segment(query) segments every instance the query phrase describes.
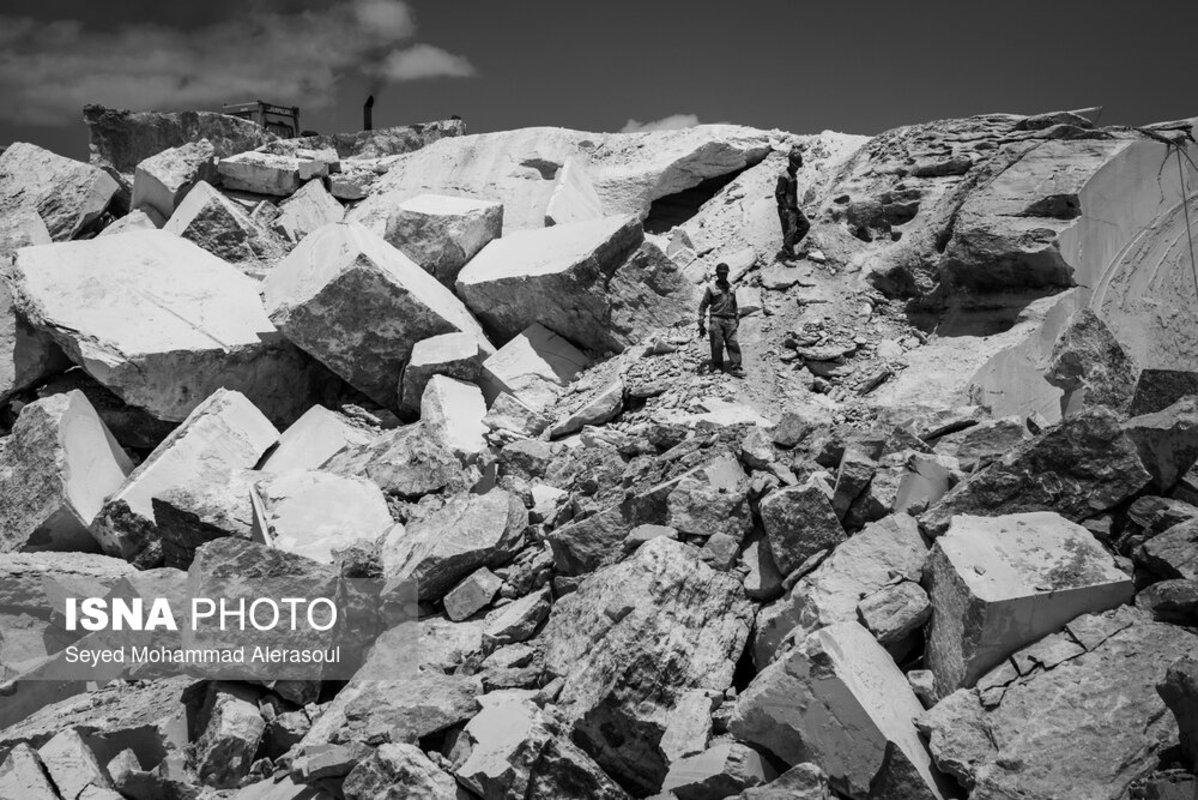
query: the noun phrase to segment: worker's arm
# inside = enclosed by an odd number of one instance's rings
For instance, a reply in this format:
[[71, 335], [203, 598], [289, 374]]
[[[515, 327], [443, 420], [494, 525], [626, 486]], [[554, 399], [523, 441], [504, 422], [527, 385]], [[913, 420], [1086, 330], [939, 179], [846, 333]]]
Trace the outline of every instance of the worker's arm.
[[705, 334], [705, 320], [708, 309], [712, 301], [710, 286], [705, 289], [699, 308], [698, 324], [700, 335]]

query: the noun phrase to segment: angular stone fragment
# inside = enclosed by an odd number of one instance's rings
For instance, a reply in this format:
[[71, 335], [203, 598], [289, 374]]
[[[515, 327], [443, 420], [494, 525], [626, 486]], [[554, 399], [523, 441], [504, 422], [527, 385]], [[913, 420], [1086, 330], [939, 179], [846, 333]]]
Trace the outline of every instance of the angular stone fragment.
[[262, 471], [268, 473], [279, 473], [288, 471], [317, 469], [331, 458], [346, 448], [364, 446], [370, 443], [374, 437], [374, 433], [362, 426], [356, 425], [344, 416], [321, 406], [313, 406], [281, 434], [277, 446], [271, 451], [261, 466]]
[[261, 504], [257, 522], [273, 547], [327, 564], [334, 563], [334, 553], [362, 539], [372, 542], [390, 528], [393, 521], [383, 494], [376, 484], [363, 478], [347, 477], [326, 472], [292, 470], [265, 478], [257, 483], [255, 488]]
[[219, 159], [217, 167], [224, 188], [285, 197], [296, 193], [301, 183], [300, 170], [304, 162], [297, 158], [256, 151], [250, 151]]
[[442, 375], [433, 375], [426, 384], [421, 403], [421, 422], [430, 433], [440, 437], [447, 447], [466, 463], [472, 463], [488, 448], [484, 435], [489, 429], [482, 423], [487, 411], [482, 391], [475, 385]]
[[724, 456], [682, 476], [666, 496], [667, 524], [682, 533], [706, 536], [723, 533], [739, 542], [753, 525], [749, 508], [747, 477], [737, 460], [730, 456]]
[[712, 717], [715, 701], [706, 691], [690, 691], [683, 694], [669, 714], [665, 730], [659, 743], [659, 747], [671, 765], [684, 758], [700, 754], [707, 749], [711, 737], [713, 724]]
[[947, 434], [936, 441], [935, 452], [957, 458], [962, 470], [969, 472], [1000, 459], [1032, 437], [1022, 419], [1015, 417], [984, 421], [958, 432]]
[[541, 592], [533, 593], [501, 607], [488, 614], [484, 631], [484, 646], [494, 647], [528, 640], [550, 613], [551, 604], [548, 589]]
[[136, 230], [150, 230], [159, 229], [165, 225], [166, 218], [162, 216], [152, 209], [148, 211], [144, 209], [135, 209], [106, 227], [97, 236], [112, 236]]
[[0, 157], [0, 212], [6, 215], [21, 207], [33, 207], [44, 222], [52, 240], [58, 242], [72, 239], [102, 214], [119, 188], [117, 182], [101, 169], [63, 157], [29, 143], [17, 142], [9, 145]]
[[479, 610], [489, 604], [504, 582], [487, 568], [483, 567], [470, 574], [449, 592], [443, 598], [446, 615], [455, 622], [467, 619]]
[[610, 330], [611, 302], [605, 291], [606, 284], [641, 241], [644, 234], [638, 221], [630, 217], [613, 217], [546, 228], [516, 232], [491, 242], [459, 272], [455, 289], [486, 327], [505, 340], [514, 337], [534, 323], [543, 324], [571, 341], [596, 352], [612, 349], [619, 351], [627, 344], [616, 339]]
[[619, 341], [630, 345], [641, 341], [655, 329], [667, 328], [684, 321], [689, 321], [699, 301], [699, 291], [668, 256], [654, 242], [644, 241], [619, 268], [606, 287], [611, 300], [610, 326], [614, 335]]
[[277, 440], [278, 431], [241, 393], [221, 389], [197, 406], [184, 422], [132, 472], [124, 485], [108, 498], [91, 531], [106, 552], [146, 565], [158, 564], [162, 555], [152, 504], [152, 499], [174, 488], [203, 483], [229, 469], [253, 467], [265, 451]]
[[247, 786], [232, 796], [232, 800], [336, 800], [336, 796], [322, 789], [316, 785], [308, 785], [288, 776], [277, 782], [273, 777]]
[[25, 550], [96, 550], [96, 543], [88, 529], [109, 495], [120, 488], [133, 465], [81, 391], [76, 390], [27, 404], [22, 410], [0, 455], [0, 551]]
[[111, 779], [77, 730], [68, 727], [39, 748], [38, 754], [56, 788], [63, 798], [82, 798], [90, 786], [99, 789], [112, 789]]
[[453, 800], [457, 795], [454, 779], [430, 761], [417, 746], [400, 743], [383, 743], [369, 756], [357, 764], [345, 778], [341, 788], [347, 800]]
[[770, 550], [760, 538], [747, 545], [741, 555], [741, 562], [747, 569], [743, 579], [746, 593], [749, 597], [762, 601], [770, 601], [783, 593], [782, 584], [784, 577], [775, 564]]
[[1116, 567], [1113, 560], [1087, 530], [1049, 511], [991, 517], [957, 516], [946, 535], [937, 540], [929, 559], [928, 576], [933, 612], [927, 648], [927, 661], [942, 697], [962, 686], [968, 687], [1018, 649], [1057, 630], [1077, 616], [1116, 607], [1130, 600], [1135, 591], [1130, 578]]
[[568, 158], [558, 171], [553, 189], [546, 205], [544, 223], [546, 227], [601, 218], [603, 214], [602, 202], [596, 193], [591, 179], [581, 158]]
[[1054, 344], [1048, 369], [1044, 379], [1064, 392], [1061, 401], [1063, 416], [1085, 407], [1104, 406], [1124, 415], [1130, 408], [1136, 387], [1137, 369], [1105, 323], [1088, 307], [1077, 312]]
[[776, 564], [781, 572], [788, 573], [799, 567], [808, 557], [823, 549], [834, 547], [846, 538], [825, 486], [814, 478], [799, 486], [787, 487], [773, 492], [761, 501], [760, 510], [767, 543]]
[[263, 311], [256, 281], [195, 245], [165, 231], [134, 231], [116, 236], [23, 249], [15, 264], [15, 304], [34, 327], [49, 334], [79, 365], [128, 404], [144, 408], [160, 419], [182, 421], [198, 403], [220, 387], [243, 392], [271, 418], [289, 421], [307, 407], [317, 374], [311, 362], [280, 336]]
[[[6, 282], [0, 282], [0, 401], [4, 401], [19, 391], [42, 381], [51, 374], [69, 369], [72, 363], [48, 335], [35, 329], [14, 310], [12, 293]], [[0, 251], [0, 264], [6, 263], [4, 254]]]
[[1134, 556], [1137, 563], [1151, 572], [1164, 578], [1198, 579], [1198, 519], [1193, 519], [1179, 523], [1147, 541], [1136, 550]]
[[491, 349], [479, 325], [452, 293], [396, 249], [355, 223], [336, 223], [312, 232], [272, 271], [262, 286], [269, 315], [289, 339], [384, 407], [396, 408], [396, 388], [402, 368], [417, 340], [454, 331], [472, 334], [483, 349]]
[[744, 789], [767, 783], [776, 776], [775, 771], [761, 755], [751, 748], [738, 742], [724, 741], [703, 752], [672, 763], [662, 787], [663, 792], [670, 792], [679, 800], [720, 800]]
[[470, 383], [478, 382], [483, 362], [490, 353], [480, 345], [476, 338], [467, 333], [447, 333], [421, 340], [414, 345], [409, 360], [405, 365], [398, 389], [400, 411], [406, 413], [416, 413], [419, 409], [425, 386], [433, 375], [442, 375]]
[[833, 508], [839, 518], [843, 520], [853, 503], [869, 484], [877, 467], [877, 462], [866, 449], [860, 446], [851, 444], [846, 447], [839, 466], [832, 501]]
[[904, 581], [886, 587], [864, 598], [858, 606], [858, 611], [862, 624], [885, 646], [898, 645], [927, 622], [931, 615], [931, 605], [926, 592], [916, 582]]
[[130, 206], [134, 210], [148, 208], [165, 219], [169, 219], [190, 191], [200, 182], [212, 183], [216, 180], [215, 149], [209, 141], [202, 139], [165, 150], [140, 162], [136, 169]]
[[201, 735], [195, 745], [194, 756], [197, 775], [204, 784], [220, 788], [237, 787], [248, 774], [266, 726], [257, 706], [257, 692], [243, 685], [217, 681], [209, 687], [207, 699], [201, 715], [206, 721]]
[[1170, 664], [1163, 680], [1157, 684], [1157, 691], [1178, 722], [1180, 744], [1183, 752], [1183, 761], [1192, 769], [1198, 769], [1198, 662], [1192, 657], [1185, 657]]
[[959, 470], [959, 465], [956, 459], [948, 456], [919, 453], [912, 453], [906, 461], [906, 469], [898, 483], [893, 509], [897, 513], [919, 514], [940, 500], [954, 484]]
[[1135, 446], [1121, 428], [1115, 413], [1100, 407], [1067, 418], [1035, 439], [1021, 445], [1002, 459], [957, 485], [937, 504], [921, 517], [921, 526], [932, 536], [938, 536], [947, 530], [953, 516], [960, 514], [983, 514], [993, 516], [1029, 511], [1052, 510], [1071, 520], [1081, 520], [1111, 508], [1143, 487], [1152, 478], [1142, 465]]
[[195, 244], [252, 277], [260, 278], [267, 274], [284, 255], [283, 244], [276, 235], [253, 219], [235, 203], [217, 191], [205, 181], [200, 181], [188, 193], [171, 215], [163, 229]]
[[[822, 770], [816, 765], [809, 763], [803, 763], [794, 766], [766, 785], [747, 789], [734, 797], [732, 800], [829, 800], [827, 780]], [[887, 800], [887, 798], [879, 798], [876, 800]]]
[[543, 411], [554, 402], [576, 375], [590, 364], [590, 359], [562, 337], [538, 323], [533, 323], [483, 362], [482, 379], [489, 398], [506, 391], [534, 411]]
[[[478, 713], [482, 685], [478, 677], [429, 671], [422, 671], [407, 680], [368, 680], [361, 684], [359, 693], [354, 693], [346, 705], [343, 725], [331, 735], [341, 742], [370, 742], [386, 736], [392, 742], [414, 743], [419, 739], [471, 719]], [[315, 725], [302, 745], [323, 744], [327, 736]]]
[[384, 239], [448, 287], [452, 288], [459, 272], [484, 246], [501, 235], [503, 224], [503, 204], [496, 202], [463, 197], [423, 194], [399, 203], [386, 219]]
[[398, 526], [389, 534], [383, 548], [384, 569], [390, 582], [415, 581], [422, 601], [439, 600], [461, 579], [483, 566], [498, 566], [516, 553], [523, 542], [524, 530], [528, 523], [527, 511], [518, 498], [497, 488], [484, 495], [458, 495], [451, 498], [441, 509], [403, 528]]
[[293, 243], [298, 243], [310, 233], [325, 225], [342, 221], [344, 214], [344, 207], [325, 189], [323, 180], [315, 179], [307, 182], [295, 193], [280, 203], [280, 212], [273, 222], [275, 229], [280, 231]]
[[14, 747], [0, 766], [0, 797], [10, 797], [16, 800], [62, 800], [51, 781], [36, 751], [22, 743]]
[[0, 263], [7, 264], [8, 260], [19, 248], [36, 245], [49, 244], [53, 241], [45, 223], [33, 206], [20, 205], [6, 211], [0, 219]]
[[751, 611], [738, 580], [702, 564], [695, 549], [661, 536], [642, 545], [628, 560], [605, 568], [584, 580], [576, 591], [557, 601], [539, 641], [544, 642], [546, 670], [565, 679], [558, 704], [573, 729], [573, 739], [628, 790], [644, 795], [657, 791], [669, 767], [658, 745], [669, 722], [669, 712], [691, 689], [721, 692], [730, 686], [735, 663], [747, 638]]
[[577, 432], [588, 426], [596, 426], [606, 424], [623, 411], [626, 388], [623, 380], [618, 377], [583, 398], [580, 405], [561, 417], [550, 429], [550, 438], [560, 438]]
[[851, 797], [866, 797], [873, 782], [891, 765], [887, 757], [888, 743], [898, 747], [921, 778], [925, 797], [943, 798], [942, 782], [912, 722], [923, 709], [891, 658], [865, 629], [854, 622], [833, 625], [810, 634], [798, 649], [761, 671], [738, 699], [729, 730], [740, 739], [765, 748], [790, 766], [810, 759], [827, 773], [831, 787]]
[[984, 677], [980, 683], [997, 683], [996, 699], [975, 690], [959, 689], [917, 719], [920, 730], [930, 737], [930, 748], [939, 767], [970, 789], [971, 798], [1030, 797], [1069, 800], [1116, 800], [1126, 797], [1131, 783], [1157, 769], [1162, 751], [1177, 744], [1177, 727], [1155, 689], [1170, 664], [1198, 649], [1198, 636], [1175, 626], [1148, 621], [1130, 608], [1084, 617], [1069, 624], [1067, 631], [1047, 637], [1035, 646], [1043, 652], [1065, 643], [1072, 646], [1074, 655], [1050, 667], [1029, 664], [1022, 675], [1005, 666]]
[[172, 487], [150, 499], [157, 532], [161, 542], [164, 565], [179, 569], [188, 569], [196, 550], [208, 541], [229, 536], [251, 539], [255, 532], [254, 505], [251, 498], [255, 482], [262, 476], [258, 472], [245, 468], [232, 468], [206, 475], [204, 482], [196, 481]]
[[1123, 427], [1128, 436], [1135, 444], [1144, 465], [1153, 476], [1155, 486], [1163, 491], [1169, 489], [1193, 467], [1198, 458], [1198, 397], [1188, 396], [1158, 412], [1138, 416], [1127, 421]]
[[505, 430], [525, 436], [538, 436], [550, 425], [551, 420], [535, 411], [507, 392], [502, 392], [496, 397], [483, 420], [485, 425], [492, 430]]
[[469, 485], [459, 460], [447, 446], [420, 422], [392, 430], [364, 444], [348, 446], [322, 464], [322, 470], [344, 475], [365, 477], [375, 482], [385, 493], [397, 495], [406, 499], [417, 499], [426, 494], [444, 489], [468, 489]]

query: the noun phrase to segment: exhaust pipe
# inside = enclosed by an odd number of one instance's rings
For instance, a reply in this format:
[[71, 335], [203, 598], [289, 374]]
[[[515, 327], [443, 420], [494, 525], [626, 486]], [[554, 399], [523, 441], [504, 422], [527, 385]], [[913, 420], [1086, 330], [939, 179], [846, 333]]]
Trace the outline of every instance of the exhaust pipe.
[[363, 106], [363, 129], [368, 131], [373, 129], [373, 125], [372, 112], [374, 104], [374, 97], [372, 93], [368, 97]]

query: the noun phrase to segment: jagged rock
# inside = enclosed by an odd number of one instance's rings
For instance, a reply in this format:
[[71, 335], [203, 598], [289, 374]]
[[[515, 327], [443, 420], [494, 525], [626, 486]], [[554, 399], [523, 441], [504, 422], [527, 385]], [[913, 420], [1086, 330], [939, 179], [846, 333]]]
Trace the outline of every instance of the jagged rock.
[[1163, 532], [1177, 524], [1198, 517], [1198, 508], [1181, 500], [1146, 495], [1136, 499], [1127, 509], [1128, 528], [1138, 529], [1137, 532], [1144, 537], [1149, 538]]
[[312, 232], [272, 271], [262, 286], [267, 310], [284, 335], [382, 406], [395, 409], [397, 381], [416, 341], [440, 334], [456, 331], [472, 334], [485, 350], [491, 346], [465, 307], [443, 286], [390, 245], [357, 224], [336, 223]]
[[902, 473], [896, 489], [893, 510], [897, 513], [919, 514], [940, 500], [955, 483], [960, 472], [958, 460], [950, 456], [913, 452], [905, 461], [905, 469]]
[[45, 244], [49, 244], [53, 241], [45, 223], [34, 207], [25, 205], [18, 205], [6, 211], [0, 221], [0, 263], [7, 264], [10, 256], [23, 247]]
[[0, 796], [23, 800], [62, 800], [46, 772], [45, 768], [35, 750], [24, 744], [18, 744], [0, 765]]
[[340, 222], [344, 215], [344, 208], [325, 188], [322, 180], [315, 179], [307, 182], [295, 193], [281, 202], [279, 207], [280, 213], [273, 223], [274, 229], [280, 230], [292, 243], [298, 243], [310, 233], [325, 225]]
[[215, 149], [206, 138], [164, 150], [141, 161], [136, 167], [130, 207], [135, 210], [146, 208], [150, 209], [164, 219], [169, 219], [190, 191], [200, 182], [212, 183], [216, 180]]
[[465, 620], [490, 603], [504, 582], [485, 566], [468, 575], [443, 597], [446, 615], [455, 622]]
[[731, 800], [829, 800], [827, 780], [822, 770], [814, 764], [804, 763], [796, 765], [765, 786], [750, 788], [734, 796]]
[[706, 750], [711, 737], [713, 724], [712, 717], [715, 702], [707, 691], [690, 691], [682, 694], [674, 708], [669, 712], [666, 726], [658, 746], [668, 762], [672, 765], [684, 758], [700, 754]]
[[92, 528], [92, 533], [105, 551], [144, 565], [155, 565], [162, 555], [151, 499], [173, 488], [202, 484], [221, 476], [224, 470], [253, 467], [265, 451], [277, 441], [278, 431], [241, 393], [221, 389], [197, 406], [182, 424], [133, 471], [123, 486], [108, 498]]
[[926, 623], [931, 615], [931, 605], [927, 594], [916, 582], [904, 581], [883, 588], [863, 599], [858, 606], [858, 612], [861, 622], [884, 647], [897, 646]]
[[714, 568], [721, 571], [727, 571], [735, 564], [740, 547], [740, 539], [728, 534], [717, 532], [708, 537], [700, 551], [700, 558]]
[[1087, 530], [1049, 511], [991, 517], [956, 516], [947, 533], [938, 539], [930, 554], [927, 573], [933, 611], [927, 647], [927, 665], [935, 673], [937, 689], [944, 696], [961, 686], [973, 686], [977, 679], [1022, 647], [1060, 629], [1065, 623], [1084, 614], [1102, 611], [1130, 601], [1135, 591], [1131, 579], [1117, 568], [1108, 554]]
[[617, 270], [607, 285], [607, 292], [611, 300], [610, 326], [614, 336], [626, 345], [639, 342], [652, 331], [659, 328], [667, 328], [691, 318], [699, 300], [699, 291], [686, 277], [671, 258], [667, 257], [655, 243], [645, 240]]
[[1146, 610], [1155, 620], [1194, 627], [1198, 622], [1198, 580], [1172, 579], [1155, 583], [1141, 591], [1136, 597], [1135, 603], [1137, 607]]
[[136, 230], [150, 230], [159, 229], [165, 225], [167, 219], [153, 209], [135, 209], [106, 227], [97, 236], [112, 236]]
[[809, 634], [799, 648], [760, 672], [739, 697], [729, 730], [740, 739], [763, 747], [789, 766], [811, 760], [827, 772], [832, 788], [851, 797], [865, 798], [871, 786], [892, 763], [886, 759], [888, 743], [897, 746], [922, 779], [923, 798], [944, 797], [943, 779], [937, 774], [912, 721], [923, 709], [888, 653], [856, 622], [837, 623]]
[[1173, 526], [1164, 532], [1148, 540], [1136, 550], [1134, 556], [1137, 564], [1164, 578], [1198, 579], [1198, 519], [1192, 519]]
[[751, 598], [762, 601], [771, 601], [783, 593], [782, 583], [785, 576], [777, 569], [768, 546], [760, 539], [756, 539], [745, 547], [740, 558], [746, 570], [743, 581], [746, 594]]
[[548, 589], [544, 591], [532, 594], [496, 609], [487, 615], [483, 636], [484, 645], [490, 647], [527, 641], [550, 613], [551, 604]]
[[184, 570], [191, 564], [196, 550], [208, 541], [227, 536], [237, 536], [249, 540], [255, 533], [254, 505], [251, 500], [254, 484], [261, 476], [255, 470], [231, 468], [206, 475], [206, 480], [173, 486], [150, 498], [156, 531], [160, 539], [164, 565]]
[[398, 389], [400, 412], [413, 413], [419, 410], [425, 386], [433, 375], [442, 375], [470, 383], [478, 382], [482, 366], [490, 351], [481, 347], [476, 337], [466, 333], [447, 333], [421, 340], [413, 346], [409, 360], [404, 366]]
[[565, 679], [558, 703], [573, 731], [573, 739], [629, 791], [643, 794], [657, 791], [669, 767], [657, 746], [667, 726], [669, 712], [689, 690], [724, 691], [731, 683], [734, 665], [747, 639], [751, 612], [738, 580], [702, 564], [695, 549], [661, 536], [642, 545], [627, 561], [604, 568], [581, 582], [577, 591], [557, 601], [539, 641], [544, 645], [546, 670]]
[[1021, 419], [1014, 417], [984, 421], [960, 431], [943, 436], [935, 444], [935, 452], [958, 459], [961, 469], [967, 473], [1001, 459], [1032, 437]]
[[34, 327], [50, 335], [86, 371], [129, 404], [144, 408], [160, 419], [180, 421], [220, 386], [243, 392], [272, 419], [289, 422], [308, 406], [310, 393], [321, 376], [308, 359], [280, 337], [264, 313], [255, 281], [193, 244], [164, 231], [135, 231], [116, 236], [23, 249], [15, 264], [15, 305]]
[[89, 787], [100, 789], [112, 789], [111, 779], [85, 741], [76, 729], [66, 728], [39, 748], [38, 755], [57, 791], [65, 799], [86, 798]]
[[1045, 380], [1063, 390], [1062, 412], [1067, 415], [1071, 411], [1092, 406], [1105, 406], [1121, 414], [1127, 414], [1135, 392], [1137, 373], [1135, 366], [1106, 325], [1092, 310], [1085, 308], [1077, 312], [1054, 345]]
[[761, 755], [751, 748], [737, 742], [722, 742], [699, 754], [687, 757], [673, 763], [662, 785], [663, 792], [670, 792], [679, 800], [719, 800], [745, 789], [767, 783], [776, 776], [775, 771]]
[[843, 520], [854, 502], [870, 483], [878, 466], [876, 457], [859, 445], [850, 444], [845, 449], [838, 468], [832, 505], [837, 516]]
[[219, 159], [217, 167], [223, 185], [226, 189], [239, 190], [260, 194], [286, 197], [295, 193], [301, 185], [301, 169], [309, 166], [312, 159], [302, 160], [298, 158], [256, 151], [250, 151]]
[[386, 220], [383, 238], [448, 287], [452, 288], [459, 272], [484, 246], [501, 235], [503, 224], [503, 204], [491, 201], [431, 194], [423, 194], [401, 202], [391, 210]]
[[507, 392], [502, 392], [493, 401], [483, 422], [489, 429], [508, 431], [524, 436], [538, 436], [551, 425], [551, 420], [535, 411]]
[[487, 328], [506, 341], [537, 322], [575, 343], [595, 351], [620, 350], [632, 342], [622, 342], [614, 337], [610, 326], [611, 304], [605, 288], [630, 254], [642, 242], [643, 232], [635, 218], [614, 217], [542, 229], [516, 232], [491, 242], [459, 272], [455, 286], [459, 295]]
[[201, 716], [207, 722], [202, 727], [203, 732], [194, 746], [194, 759], [197, 775], [204, 784], [220, 788], [232, 788], [238, 786], [248, 774], [266, 726], [257, 706], [257, 692], [244, 686], [225, 682], [211, 684]]
[[384, 492], [408, 499], [417, 499], [427, 494], [445, 489], [470, 488], [459, 459], [438, 437], [430, 433], [421, 422], [390, 431], [365, 444], [348, 446], [322, 464], [322, 470], [342, 475], [366, 477], [378, 484]]
[[487, 411], [482, 391], [475, 385], [442, 375], [433, 375], [425, 385], [421, 403], [421, 422], [432, 435], [439, 436], [448, 448], [466, 463], [474, 462], [488, 447], [484, 435], [489, 429], [482, 423]]
[[[13, 297], [7, 282], [0, 282], [0, 401], [5, 401], [17, 392], [42, 381], [53, 373], [68, 369], [71, 365], [68, 358], [48, 335], [31, 327], [13, 308]], [[2, 242], [0, 242], [0, 263], [6, 263]]]
[[859, 528], [871, 522], [877, 521], [894, 512], [905, 510], [898, 508], [900, 488], [911, 475], [908, 465], [909, 459], [915, 455], [914, 450], [884, 455], [878, 462], [877, 470], [868, 484], [848, 509], [844, 521], [844, 526], [850, 530]]
[[96, 550], [96, 542], [88, 530], [108, 495], [120, 488], [133, 465], [81, 391], [76, 390], [25, 405], [0, 455], [0, 550]]
[[562, 337], [538, 323], [533, 323], [483, 362], [481, 379], [489, 398], [508, 393], [533, 411], [542, 412], [554, 402], [576, 375], [590, 364], [590, 359]]
[[761, 501], [760, 512], [768, 547], [780, 571], [788, 573], [799, 567], [806, 559], [820, 550], [833, 547], [846, 539], [845, 533], [833, 508], [830, 494], [818, 479], [811, 479], [802, 485], [783, 488], [772, 492]]
[[[1175, 725], [1155, 689], [1170, 663], [1198, 647], [1198, 636], [1177, 627], [1149, 621], [1130, 609], [1074, 619], [1062, 633], [1051, 635], [1028, 649], [1039, 653], [1039, 659], [1015, 659], [1026, 665], [1018, 671], [1006, 664], [980, 679], [979, 684], [994, 687], [986, 692], [961, 688], [924, 713], [916, 722], [923, 733], [930, 736], [930, 748], [939, 767], [970, 789], [970, 798], [1055, 797], [1065, 800], [1114, 800], [1125, 796], [1130, 782], [1157, 769], [1161, 751], [1177, 742]], [[1063, 648], [1063, 656], [1049, 656]]]
[[267, 274], [283, 256], [283, 245], [276, 235], [255, 221], [237, 205], [204, 181], [199, 181], [187, 194], [167, 221], [163, 229], [195, 244], [252, 277], [260, 278]]
[[400, 743], [386, 743], [381, 745], [369, 756], [357, 764], [346, 777], [341, 788], [347, 800], [453, 800], [457, 795], [454, 779], [430, 761], [417, 746]]
[[313, 406], [281, 434], [277, 445], [268, 455], [260, 468], [267, 473], [279, 473], [295, 470], [317, 469], [331, 458], [347, 448], [367, 446], [373, 439], [375, 434], [350, 422], [346, 417], [320, 406]]
[[942, 500], [921, 517], [921, 525], [932, 537], [944, 533], [954, 515], [979, 513], [992, 516], [1028, 511], [1052, 510], [1071, 520], [1084, 519], [1111, 508], [1143, 487], [1152, 478], [1142, 465], [1134, 445], [1121, 429], [1114, 412], [1099, 407], [1069, 417], [1037, 438], [1020, 446], [1007, 456], [954, 487]]
[[[333, 734], [334, 740], [344, 742], [369, 741], [387, 737], [393, 742], [415, 743], [419, 739], [471, 719], [478, 713], [482, 686], [478, 677], [459, 674], [451, 675], [433, 671], [423, 671], [406, 680], [367, 680], [345, 706], [344, 724]], [[320, 744], [326, 740], [315, 725], [301, 745]]]
[[271, 778], [247, 786], [232, 796], [232, 800], [336, 800], [336, 796], [315, 785], [307, 785], [289, 776], [277, 781]]
[[544, 226], [549, 226], [596, 219], [603, 216], [603, 205], [596, 192], [593, 183], [581, 158], [567, 158], [557, 173], [554, 186], [545, 207]]
[[583, 399], [581, 406], [566, 414], [551, 427], [549, 434], [551, 438], [560, 438], [577, 432], [588, 426], [596, 426], [605, 424], [620, 414], [623, 409], [626, 392], [624, 381], [618, 377]]
[[667, 524], [682, 533], [706, 536], [723, 533], [739, 542], [753, 525], [747, 494], [747, 478], [738, 461], [730, 456], [724, 456], [682, 476], [666, 496]]
[[1193, 467], [1198, 458], [1198, 398], [1189, 396], [1156, 413], [1141, 415], [1127, 421], [1122, 428], [1135, 444], [1143, 464], [1152, 475], [1156, 487], [1162, 490], [1168, 490]]
[[33, 207], [42, 219], [52, 240], [58, 242], [71, 239], [100, 217], [119, 188], [117, 182], [101, 169], [57, 155], [32, 144], [17, 142], [9, 145], [0, 157], [0, 208], [6, 216], [22, 207]]
[[1180, 744], [1183, 752], [1183, 761], [1192, 769], [1198, 769], [1198, 663], [1192, 656], [1180, 659], [1170, 664], [1163, 680], [1156, 685], [1157, 691], [1178, 722]]
[[399, 525], [389, 533], [383, 548], [383, 561], [386, 574], [390, 582], [414, 581], [418, 588], [420, 599], [426, 601], [439, 599], [464, 577], [483, 566], [494, 567], [508, 560], [520, 549], [528, 521], [527, 511], [518, 498], [499, 488], [484, 495], [456, 495], [439, 510], [403, 529]]
[[839, 545], [812, 571], [798, 580], [784, 598], [764, 608], [758, 613], [753, 651], [754, 662], [760, 669], [772, 660], [779, 646], [789, 634], [800, 641], [813, 631], [828, 625], [856, 620], [859, 600], [886, 586], [895, 575], [914, 582], [921, 578], [927, 554], [927, 548], [913, 519], [904, 515], [894, 515], [872, 524]]
[[361, 539], [372, 541], [387, 531], [393, 523], [385, 498], [376, 484], [363, 478], [347, 477], [326, 472], [291, 470], [262, 479], [255, 488], [262, 505], [255, 516], [259, 529], [265, 533], [273, 547], [310, 558], [321, 563], [334, 563], [335, 551], [349, 546]]

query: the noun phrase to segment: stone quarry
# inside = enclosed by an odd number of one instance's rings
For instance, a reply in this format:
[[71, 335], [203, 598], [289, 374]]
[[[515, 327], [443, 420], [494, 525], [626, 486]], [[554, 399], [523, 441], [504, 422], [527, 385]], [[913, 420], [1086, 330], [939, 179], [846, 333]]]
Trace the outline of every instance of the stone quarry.
[[[715, 125], [611, 135], [545, 127], [468, 135], [461, 120], [284, 140], [248, 121], [211, 113], [134, 113], [89, 106], [90, 164], [15, 142], [0, 157], [0, 800], [722, 800], [1188, 800], [1198, 796], [1198, 276], [1190, 254], [1198, 243], [1194, 119], [1135, 128], [1101, 127], [1083, 113], [996, 114], [911, 125], [870, 137]], [[298, 679], [113, 672], [63, 678], [68, 648], [106, 638], [68, 627], [58, 607], [65, 597], [152, 598], [265, 577], [341, 586], [346, 603], [367, 607], [379, 630], [357, 629], [355, 672]], [[721, 261], [736, 284], [746, 376], [710, 372], [694, 323], [700, 295]], [[772, 189], [792, 147], [803, 150], [797, 195], [813, 226], [798, 260], [783, 263]], [[377, 594], [355, 595], [351, 579], [369, 580]]]

